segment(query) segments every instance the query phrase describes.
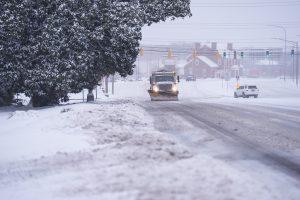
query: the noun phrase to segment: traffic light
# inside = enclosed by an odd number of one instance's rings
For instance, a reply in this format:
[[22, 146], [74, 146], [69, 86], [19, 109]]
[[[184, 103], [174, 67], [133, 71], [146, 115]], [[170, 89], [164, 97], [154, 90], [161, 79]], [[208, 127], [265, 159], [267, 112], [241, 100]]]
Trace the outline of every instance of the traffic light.
[[223, 52], [223, 58], [226, 58], [227, 55], [226, 52]]
[[234, 58], [236, 61], [237, 57], [237, 51], [234, 51]]
[[291, 50], [291, 55], [294, 56], [295, 55], [295, 51], [293, 50]]
[[242, 53], [240, 54], [241, 58], [244, 58], [244, 52], [240, 52]]
[[268, 49], [266, 52], [266, 56], [269, 57], [270, 55], [270, 51]]

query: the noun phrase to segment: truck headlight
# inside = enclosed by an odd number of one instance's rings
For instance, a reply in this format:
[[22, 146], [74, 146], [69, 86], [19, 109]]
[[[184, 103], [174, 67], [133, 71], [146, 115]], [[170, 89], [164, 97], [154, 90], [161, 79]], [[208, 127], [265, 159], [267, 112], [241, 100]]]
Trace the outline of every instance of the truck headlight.
[[177, 92], [178, 90], [178, 85], [175, 84], [172, 86], [172, 90], [173, 92]]
[[158, 91], [159, 93], [159, 87], [156, 85], [153, 86], [153, 91], [157, 93]]

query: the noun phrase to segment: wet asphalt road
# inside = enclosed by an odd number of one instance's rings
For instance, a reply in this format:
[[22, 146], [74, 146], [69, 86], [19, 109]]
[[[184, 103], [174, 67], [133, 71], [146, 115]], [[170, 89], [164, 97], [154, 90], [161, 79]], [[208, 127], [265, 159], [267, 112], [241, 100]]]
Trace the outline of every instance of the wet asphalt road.
[[195, 151], [204, 152], [230, 163], [235, 163], [238, 161], [254, 161], [268, 167], [273, 170], [278, 170], [287, 174], [295, 178], [300, 181], [300, 111], [258, 106], [240, 105], [226, 105], [206, 103], [199, 103], [183, 101], [177, 102], [142, 102], [141, 106], [154, 117], [155, 125], [157, 129], [168, 134]]

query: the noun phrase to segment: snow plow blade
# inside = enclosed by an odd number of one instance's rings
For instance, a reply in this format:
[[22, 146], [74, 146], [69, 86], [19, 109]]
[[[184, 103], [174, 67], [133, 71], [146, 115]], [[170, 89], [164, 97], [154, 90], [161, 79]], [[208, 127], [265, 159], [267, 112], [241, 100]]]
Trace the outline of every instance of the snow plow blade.
[[156, 93], [149, 91], [149, 96], [150, 94], [151, 101], [178, 101], [178, 93], [165, 93], [159, 92], [161, 93]]

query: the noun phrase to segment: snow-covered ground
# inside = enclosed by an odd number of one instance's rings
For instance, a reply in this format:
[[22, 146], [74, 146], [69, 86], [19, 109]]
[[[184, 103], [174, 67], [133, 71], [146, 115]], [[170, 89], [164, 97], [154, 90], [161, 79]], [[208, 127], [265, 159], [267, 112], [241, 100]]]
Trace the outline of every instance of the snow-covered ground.
[[154, 127], [153, 119], [132, 100], [109, 100], [92, 104], [74, 104], [34, 110], [16, 111], [2, 110], [1, 114], [0, 147], [0, 193], [1, 199], [11, 200], [68, 199], [127, 199], [252, 199], [297, 199], [300, 194], [297, 184], [293, 179], [280, 173], [271, 172], [254, 163], [258, 170], [246, 169], [235, 167], [204, 152], [200, 154], [185, 146], [168, 134], [157, 131]]
[[[8, 112], [0, 118], [1, 128], [0, 153], [0, 162], [8, 162], [12, 161], [37, 158], [43, 156], [51, 155], [59, 151], [70, 152], [83, 148], [88, 147], [89, 138], [83, 134], [80, 128], [70, 124], [70, 116], [65, 114], [70, 108], [61, 108], [59, 107], [54, 109], [46, 109], [22, 111]], [[79, 117], [75, 115], [71, 117], [73, 118]], [[80, 110], [80, 106], [76, 109]]]
[[[100, 95], [100, 100], [93, 104], [77, 103], [40, 109], [23, 108], [15, 110], [15, 108], [0, 108], [0, 199], [10, 200], [71, 199], [89, 200], [94, 199], [108, 200], [115, 199], [211, 199], [265, 199], [269, 200], [278, 199], [298, 199], [300, 195], [299, 184], [295, 179], [281, 172], [271, 170], [266, 166], [254, 161], [243, 161], [243, 167], [239, 164], [232, 164], [217, 158], [208, 151], [196, 151], [168, 133], [160, 132], [156, 129], [153, 118], [138, 105], [145, 101], [149, 101], [147, 90], [149, 86], [146, 81], [134, 82], [116, 82], [116, 94], [108, 98]], [[300, 90], [290, 83], [275, 79], [246, 79], [245, 83], [257, 84], [261, 92], [260, 99], [234, 99], [232, 95], [235, 81], [230, 82], [227, 91], [225, 82], [222, 89], [222, 80], [208, 79], [195, 82], [180, 82], [181, 101], [198, 101], [213, 102], [223, 104], [239, 105], [252, 104], [300, 109]], [[195, 128], [182, 118], [180, 126], [194, 134]], [[205, 140], [209, 137], [205, 130], [197, 130], [197, 135]]]

